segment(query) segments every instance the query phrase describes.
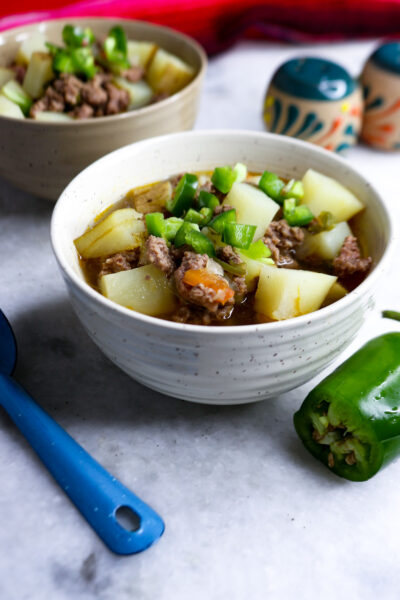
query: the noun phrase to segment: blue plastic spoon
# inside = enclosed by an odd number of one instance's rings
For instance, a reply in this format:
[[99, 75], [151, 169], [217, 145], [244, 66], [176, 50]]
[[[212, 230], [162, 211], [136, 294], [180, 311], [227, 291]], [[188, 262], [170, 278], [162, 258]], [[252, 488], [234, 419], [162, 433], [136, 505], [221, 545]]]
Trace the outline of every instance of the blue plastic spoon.
[[[73, 503], [107, 546], [117, 554], [133, 554], [144, 550], [160, 537], [164, 530], [164, 524], [161, 518], [148, 506], [112, 476], [98, 463], [76, 442], [44, 411], [35, 402], [11, 377], [16, 363], [16, 341], [10, 325], [0, 310], [0, 403]], [[134, 522], [134, 530], [127, 530], [119, 521], [123, 522], [123, 515], [127, 521]]]

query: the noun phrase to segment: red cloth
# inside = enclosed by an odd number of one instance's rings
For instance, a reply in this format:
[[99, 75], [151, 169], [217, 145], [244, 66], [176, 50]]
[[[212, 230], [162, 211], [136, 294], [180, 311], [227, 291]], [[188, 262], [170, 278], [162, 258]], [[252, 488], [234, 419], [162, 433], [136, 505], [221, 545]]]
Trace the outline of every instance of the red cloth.
[[400, 0], [211, 0], [83, 0], [67, 5], [65, 0], [16, 0], [12, 5], [15, 15], [9, 16], [9, 9], [5, 1], [0, 7], [0, 30], [48, 19], [93, 16], [100, 16], [141, 19], [175, 28], [192, 36], [202, 43], [210, 54], [223, 50], [240, 37], [247, 36], [298, 42], [342, 39], [360, 37], [400, 36]]

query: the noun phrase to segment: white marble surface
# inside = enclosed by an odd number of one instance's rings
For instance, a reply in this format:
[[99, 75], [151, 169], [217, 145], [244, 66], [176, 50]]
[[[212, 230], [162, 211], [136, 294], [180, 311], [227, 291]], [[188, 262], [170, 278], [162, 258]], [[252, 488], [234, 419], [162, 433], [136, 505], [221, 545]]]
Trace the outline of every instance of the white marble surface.
[[[156, 545], [138, 556], [116, 557], [106, 549], [56, 485], [6, 416], [0, 413], [0, 600], [205, 600], [292, 600], [308, 600], [313, 597], [398, 600], [400, 585], [398, 562], [400, 547], [400, 460], [367, 483], [349, 483], [332, 475], [304, 451], [293, 430], [292, 415], [316, 380], [273, 401], [233, 408], [215, 408], [193, 405], [163, 397], [136, 384], [105, 359], [85, 334], [72, 311], [50, 249], [49, 224], [51, 205], [0, 183], [0, 245], [1, 267], [0, 304], [15, 328], [20, 350], [16, 377], [55, 419], [107, 468], [160, 512], [166, 521], [166, 533]], [[371, 42], [297, 48], [280, 45], [246, 43], [211, 61], [197, 127], [204, 128], [228, 127], [261, 130], [260, 108], [266, 84], [274, 68], [286, 58], [304, 51], [339, 59], [356, 74], [372, 46]], [[348, 153], [348, 160], [383, 190], [385, 198], [399, 220], [399, 155], [383, 154], [359, 146]], [[400, 309], [398, 266], [394, 262], [391, 274], [380, 284], [375, 310], [346, 355], [377, 333], [399, 329], [399, 323], [380, 319], [381, 308]]]

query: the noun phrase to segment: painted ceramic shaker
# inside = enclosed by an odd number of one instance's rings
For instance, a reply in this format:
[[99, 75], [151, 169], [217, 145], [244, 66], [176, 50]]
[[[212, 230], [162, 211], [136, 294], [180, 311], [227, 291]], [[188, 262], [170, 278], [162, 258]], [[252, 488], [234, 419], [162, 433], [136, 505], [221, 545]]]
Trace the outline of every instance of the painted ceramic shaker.
[[306, 57], [299, 57], [286, 62], [277, 69], [267, 91], [264, 103], [264, 121], [269, 131], [302, 139], [319, 145], [329, 150], [340, 152], [356, 143], [361, 126], [363, 106], [361, 89], [358, 84], [344, 68], [333, 62], [322, 58]]
[[365, 110], [361, 136], [366, 143], [385, 150], [400, 150], [400, 40], [381, 45], [375, 50], [366, 63], [361, 76], [361, 82], [364, 90]]

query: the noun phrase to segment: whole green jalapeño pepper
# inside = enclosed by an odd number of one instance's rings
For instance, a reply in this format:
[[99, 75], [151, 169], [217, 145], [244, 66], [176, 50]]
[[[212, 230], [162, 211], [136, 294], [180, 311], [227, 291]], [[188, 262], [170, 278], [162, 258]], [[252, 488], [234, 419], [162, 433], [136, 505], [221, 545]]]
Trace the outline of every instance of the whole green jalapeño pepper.
[[294, 422], [297, 433], [308, 450], [335, 473], [340, 476], [353, 481], [364, 481], [372, 477], [384, 466], [400, 456], [400, 332], [388, 333], [371, 340], [320, 383], [311, 391], [294, 417]]

